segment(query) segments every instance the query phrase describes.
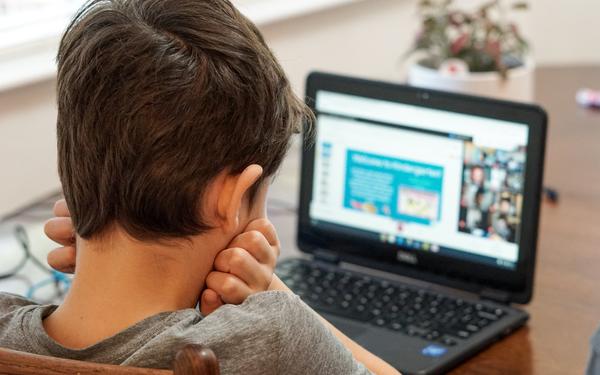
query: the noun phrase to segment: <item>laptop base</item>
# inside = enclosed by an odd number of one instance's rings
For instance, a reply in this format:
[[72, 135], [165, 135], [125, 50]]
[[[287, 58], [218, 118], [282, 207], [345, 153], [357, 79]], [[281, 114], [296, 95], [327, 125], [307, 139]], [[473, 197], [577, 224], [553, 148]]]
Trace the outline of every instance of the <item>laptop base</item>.
[[[299, 294], [307, 304], [311, 306], [342, 332], [405, 374], [440, 374], [448, 371], [475, 354], [519, 328], [528, 320], [528, 314], [519, 309], [474, 297], [467, 299], [464, 295], [454, 296], [450, 293], [418, 287], [370, 274], [345, 269], [340, 266], [302, 259], [290, 259], [282, 262], [278, 267], [277, 273], [290, 288]], [[355, 311], [366, 300], [364, 311]]]

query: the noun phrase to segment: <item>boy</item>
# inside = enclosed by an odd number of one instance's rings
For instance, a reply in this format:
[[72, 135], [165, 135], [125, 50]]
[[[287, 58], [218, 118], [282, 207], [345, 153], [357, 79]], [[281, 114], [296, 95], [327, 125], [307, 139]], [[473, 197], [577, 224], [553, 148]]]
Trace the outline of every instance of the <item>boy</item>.
[[[67, 205], [56, 206], [57, 215], [71, 215], [76, 237], [75, 275], [71, 289], [61, 306], [40, 306], [17, 296], [0, 295], [0, 346], [51, 356], [144, 367], [168, 368], [178, 347], [187, 343], [202, 343], [216, 351], [223, 373], [272, 374], [330, 374], [397, 373], [394, 369], [347, 338], [302, 303], [272, 274], [279, 244], [274, 230], [264, 216], [268, 179], [276, 172], [286, 152], [291, 136], [311, 114], [293, 94], [286, 77], [255, 27], [226, 0], [96, 0], [85, 4], [62, 38], [58, 56], [58, 116], [57, 127], [59, 172]], [[204, 317], [194, 309], [199, 299]]]

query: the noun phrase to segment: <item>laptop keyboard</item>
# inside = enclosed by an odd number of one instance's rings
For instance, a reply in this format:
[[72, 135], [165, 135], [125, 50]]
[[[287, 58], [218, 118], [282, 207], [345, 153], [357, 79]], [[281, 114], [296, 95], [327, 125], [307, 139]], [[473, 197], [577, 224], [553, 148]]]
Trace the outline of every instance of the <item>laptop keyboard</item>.
[[447, 346], [453, 346], [501, 319], [506, 314], [505, 310], [479, 303], [475, 303], [402, 284], [368, 276], [345, 270], [326, 267], [317, 263], [297, 261], [288, 261], [279, 266], [276, 272], [283, 282], [315, 310], [369, 323], [375, 326], [441, 343]]

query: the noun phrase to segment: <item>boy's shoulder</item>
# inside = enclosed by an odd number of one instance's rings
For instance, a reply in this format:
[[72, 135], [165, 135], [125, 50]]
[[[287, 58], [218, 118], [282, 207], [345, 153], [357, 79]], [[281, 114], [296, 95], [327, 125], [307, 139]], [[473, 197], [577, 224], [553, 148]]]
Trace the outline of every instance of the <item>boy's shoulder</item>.
[[290, 312], [299, 309], [305, 309], [298, 296], [290, 292], [280, 291], [266, 291], [250, 295], [241, 305], [225, 305], [204, 319], [208, 323], [213, 321], [226, 320], [230, 316], [239, 319], [254, 319], [259, 318], [264, 321], [265, 319], [278, 320], [281, 318], [286, 318]]
[[[171, 363], [173, 354], [179, 346], [189, 343], [201, 344], [210, 347], [217, 355], [223, 373], [270, 374], [365, 374], [369, 373], [333, 335], [322, 323], [317, 315], [297, 296], [289, 292], [277, 291], [270, 291], [250, 295], [242, 305], [227, 305], [223, 306], [204, 319], [194, 322], [189, 310], [180, 312], [175, 324], [169, 324], [169, 328], [130, 358], [128, 363], [143, 367], [161, 367], [157, 360], [163, 364]], [[165, 352], [165, 348], [171, 348], [170, 352]]]
[[[238, 346], [236, 355], [248, 358], [236, 368], [231, 368], [231, 373], [242, 373], [247, 366], [260, 366], [256, 373], [293, 374], [339, 374], [360, 375], [369, 374], [368, 370], [354, 359], [352, 354], [333, 334], [323, 323], [320, 317], [296, 295], [290, 292], [272, 291], [255, 294], [249, 297], [244, 304], [217, 310], [215, 315], [205, 319], [205, 323], [220, 322], [224, 325], [231, 324], [227, 337], [223, 337], [223, 344], [230, 346]], [[264, 368], [272, 370], [264, 372]]]
[[[30, 346], [27, 340], [23, 340], [31, 335], [26, 332], [29, 327], [29, 322], [33, 316], [31, 313], [35, 311], [42, 310], [49, 307], [44, 307], [24, 297], [8, 293], [0, 293], [0, 347], [10, 348], [16, 350], [29, 351]], [[40, 315], [43, 313], [40, 311]]]
[[0, 295], [0, 317], [7, 314], [11, 313], [23, 307], [32, 306], [39, 306], [36, 303], [24, 297], [9, 293], [4, 293], [3, 291]]
[[197, 310], [183, 310], [172, 314], [162, 323], [163, 327], [145, 327], [158, 332], [122, 364], [143, 367], [163, 368], [171, 363], [174, 355], [178, 348], [186, 344], [201, 344], [211, 348], [218, 356], [223, 373], [239, 373], [249, 366], [263, 369], [276, 367], [279, 360], [281, 342], [286, 335], [287, 327], [303, 309], [302, 304], [297, 296], [287, 292], [269, 291], [251, 295], [240, 305], [224, 305], [203, 319]]
[[289, 330], [295, 330], [298, 322], [307, 318], [314, 319], [312, 311], [302, 302], [298, 296], [289, 292], [279, 291], [268, 291], [250, 295], [242, 305], [225, 305], [204, 319], [197, 328], [202, 331], [208, 330], [211, 337], [217, 338], [222, 334], [229, 337], [233, 334], [239, 337], [246, 335], [253, 336], [260, 334], [270, 336], [271, 341], [279, 341], [289, 334]]

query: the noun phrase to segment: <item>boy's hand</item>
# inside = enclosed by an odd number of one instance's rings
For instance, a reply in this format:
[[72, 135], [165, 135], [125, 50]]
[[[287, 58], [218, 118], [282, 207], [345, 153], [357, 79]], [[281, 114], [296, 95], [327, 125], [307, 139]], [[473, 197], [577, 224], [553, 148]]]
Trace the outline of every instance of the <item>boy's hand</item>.
[[206, 282], [207, 289], [202, 293], [200, 307], [202, 314], [206, 316], [224, 304], [241, 304], [249, 295], [268, 290], [273, 278], [273, 273], [280, 250], [280, 244], [274, 226], [266, 219], [258, 219], [250, 223], [243, 233], [234, 238], [229, 247], [218, 254], [215, 260], [214, 266], [215, 270], [208, 275]]
[[75, 235], [70, 213], [65, 200], [61, 199], [55, 203], [53, 211], [55, 217], [47, 221], [44, 226], [44, 230], [47, 236], [52, 240], [58, 243], [62, 246], [55, 249], [50, 252], [47, 257], [48, 264], [54, 269], [61, 272], [69, 273], [73, 273], [75, 269], [76, 256], [75, 239]]

